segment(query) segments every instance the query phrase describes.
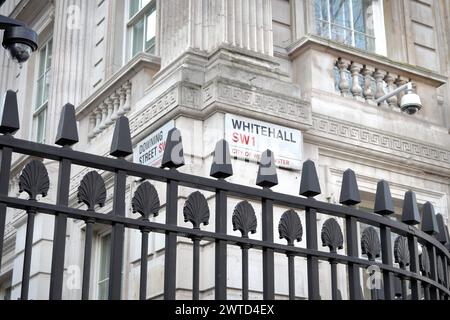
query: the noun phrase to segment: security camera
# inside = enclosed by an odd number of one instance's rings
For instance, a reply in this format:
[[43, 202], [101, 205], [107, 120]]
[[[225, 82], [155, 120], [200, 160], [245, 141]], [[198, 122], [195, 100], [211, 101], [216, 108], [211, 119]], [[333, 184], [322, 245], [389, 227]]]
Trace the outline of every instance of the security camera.
[[420, 97], [416, 94], [409, 90], [408, 90], [401, 100], [400, 107], [403, 112], [405, 112], [410, 115], [414, 114], [422, 108], [422, 105]]
[[28, 27], [22, 22], [10, 18], [5, 16], [0, 15], [0, 28], [5, 30], [3, 37], [3, 41], [2, 45], [9, 53], [12, 59], [17, 63], [21, 64], [28, 60], [32, 53], [38, 49], [37, 40], [37, 33]]
[[4, 33], [3, 44], [2, 42], [4, 48], [7, 49], [12, 59], [18, 63], [21, 64], [27, 61], [33, 52], [37, 50], [38, 47], [37, 42], [37, 34], [32, 30], [26, 27], [22, 26], [14, 26], [6, 29]]
[[411, 82], [408, 82], [385, 95], [377, 99], [376, 102], [378, 104], [403, 91], [406, 91], [402, 98], [400, 104], [401, 111], [402, 111], [410, 115], [414, 114], [422, 108], [421, 98], [415, 93], [413, 91], [413, 86]]

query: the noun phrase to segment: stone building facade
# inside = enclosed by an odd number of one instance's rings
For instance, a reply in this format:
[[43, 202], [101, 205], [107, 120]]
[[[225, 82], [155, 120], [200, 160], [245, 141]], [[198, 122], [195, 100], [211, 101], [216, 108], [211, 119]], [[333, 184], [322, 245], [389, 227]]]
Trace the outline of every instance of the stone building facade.
[[[389, 181], [398, 216], [401, 211], [403, 195], [410, 189], [416, 193], [419, 206], [429, 200], [447, 221], [450, 202], [450, 88], [447, 83], [450, 72], [450, 3], [445, 0], [79, 0], [8, 0], [0, 8], [0, 13], [27, 22], [39, 35], [39, 49], [24, 66], [17, 66], [1, 51], [0, 91], [18, 90], [21, 128], [16, 137], [53, 144], [61, 108], [67, 101], [75, 105], [80, 137], [73, 149], [108, 156], [115, 120], [122, 114], [129, 118], [135, 153], [128, 161], [140, 161], [139, 146], [152, 137], [165, 134], [174, 125], [182, 132], [186, 165], [179, 170], [208, 177], [215, 143], [221, 138], [236, 139], [232, 149], [234, 174], [229, 181], [255, 186], [257, 162], [242, 159], [242, 135], [233, 136], [233, 120], [292, 131], [296, 140], [290, 151], [281, 147], [281, 143], [260, 136], [253, 149], [257, 153], [270, 146], [280, 154], [276, 191], [297, 195], [301, 170], [296, 164], [311, 158], [316, 163], [322, 188], [321, 200], [337, 204], [343, 171], [350, 167], [356, 172], [362, 199], [361, 208], [372, 210], [377, 180], [382, 179]], [[7, 216], [4, 257], [0, 277], [0, 298], [19, 298], [26, 223], [25, 212], [10, 210]], [[53, 232], [53, 217], [39, 214], [36, 219], [29, 295], [31, 299], [48, 299]], [[85, 224], [81, 221], [70, 221], [67, 230], [64, 299], [80, 299]], [[108, 227], [95, 226], [90, 299], [107, 298], [110, 238]], [[124, 255], [122, 298], [137, 299], [139, 295], [140, 232], [127, 231]], [[151, 234], [148, 257], [149, 265], [148, 298], [161, 298], [163, 292], [164, 236]], [[190, 241], [179, 239], [177, 275], [177, 298], [190, 298], [192, 258]], [[375, 99], [411, 80], [424, 107], [413, 116], [400, 111], [399, 104], [402, 93], [377, 106]], [[214, 299], [214, 243], [204, 242], [201, 249], [201, 299]], [[262, 288], [262, 258], [258, 252], [250, 252], [250, 298], [260, 299]], [[286, 258], [276, 257], [276, 293], [278, 298], [287, 298]], [[307, 298], [306, 261], [299, 260], [296, 266], [296, 294], [299, 299]], [[241, 273], [229, 271], [227, 282], [229, 298], [240, 299]], [[55, 202], [58, 163], [45, 161], [51, 180], [50, 192], [45, 201]], [[18, 194], [18, 176], [28, 158], [15, 156], [10, 193]], [[72, 172], [71, 205], [77, 208], [77, 187], [87, 169], [76, 167]], [[328, 265], [320, 265], [322, 299], [331, 298]], [[240, 270], [240, 249], [229, 248], [228, 270]], [[127, 216], [134, 216], [129, 202], [139, 182], [129, 177], [127, 181]], [[108, 190], [107, 202], [101, 212], [111, 211], [113, 176], [103, 174]], [[190, 190], [180, 189], [179, 213]], [[157, 155], [148, 154], [144, 161], [157, 166]], [[343, 299], [349, 296], [344, 281], [339, 281]], [[165, 195], [163, 186], [155, 183], [163, 205]], [[229, 199], [229, 216], [238, 199]], [[164, 221], [164, 204], [156, 221]], [[205, 193], [213, 210], [213, 196]], [[338, 276], [346, 278], [344, 265]], [[280, 216], [283, 208], [277, 208], [274, 214]], [[215, 230], [213, 220], [206, 230]], [[260, 205], [255, 203], [256, 212], [260, 215]], [[318, 228], [324, 219], [319, 215]], [[262, 238], [259, 230], [253, 237]], [[362, 280], [368, 276], [361, 270]], [[180, 215], [177, 223], [184, 225]]]

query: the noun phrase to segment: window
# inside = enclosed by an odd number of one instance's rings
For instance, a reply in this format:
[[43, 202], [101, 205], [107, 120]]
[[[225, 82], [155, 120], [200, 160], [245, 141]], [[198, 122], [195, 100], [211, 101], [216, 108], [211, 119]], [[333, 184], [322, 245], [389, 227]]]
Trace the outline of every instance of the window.
[[36, 97], [33, 117], [34, 137], [36, 142], [43, 143], [45, 142], [45, 135], [48, 100], [49, 87], [51, 71], [52, 51], [52, 38], [45, 43], [41, 47], [39, 54], [36, 89]]
[[101, 236], [100, 241], [100, 260], [98, 282], [98, 300], [104, 300], [108, 299], [109, 277], [110, 260], [111, 244], [111, 233]]
[[379, 29], [378, 26], [383, 26], [378, 35], [381, 39], [384, 39], [384, 26], [382, 12], [378, 6], [382, 6], [381, 0], [315, 0], [315, 32], [320, 36], [364, 50], [383, 54], [385, 50], [380, 39], [375, 38], [375, 30]]
[[129, 10], [127, 26], [131, 41], [131, 52], [130, 54], [131, 58], [142, 52], [155, 53], [156, 18], [156, 0], [129, 0]]

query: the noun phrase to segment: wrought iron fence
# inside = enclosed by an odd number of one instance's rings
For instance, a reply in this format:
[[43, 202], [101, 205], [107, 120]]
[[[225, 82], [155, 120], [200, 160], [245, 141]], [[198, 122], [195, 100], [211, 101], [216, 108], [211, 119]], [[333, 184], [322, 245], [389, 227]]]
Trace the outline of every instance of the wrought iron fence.
[[[286, 254], [288, 262], [289, 299], [295, 299], [294, 259], [301, 256], [307, 260], [308, 299], [320, 299], [319, 280], [319, 261], [328, 261], [331, 267], [332, 299], [342, 299], [338, 287], [337, 264], [347, 265], [349, 299], [362, 299], [360, 269], [375, 266], [382, 272], [382, 290], [372, 289], [371, 299], [449, 299], [449, 265], [450, 261], [448, 231], [441, 214], [435, 215], [433, 206], [427, 202], [420, 217], [414, 193], [409, 190], [405, 196], [401, 222], [388, 218], [395, 212], [388, 184], [385, 180], [378, 183], [373, 214], [354, 208], [361, 201], [355, 174], [351, 169], [344, 172], [339, 205], [314, 200], [321, 191], [314, 163], [308, 160], [303, 164], [299, 197], [275, 192], [270, 189], [278, 183], [273, 154], [269, 149], [262, 155], [256, 183], [258, 187], [252, 187], [226, 182], [226, 178], [233, 175], [227, 143], [223, 140], [217, 143], [210, 175], [214, 179], [182, 173], [176, 169], [184, 164], [181, 135], [176, 128], [169, 132], [161, 168], [151, 167], [132, 163], [123, 159], [133, 153], [128, 120], [125, 116], [118, 119], [113, 136], [110, 155], [116, 158], [98, 156], [72, 150], [71, 146], [78, 142], [78, 137], [74, 107], [68, 103], [63, 109], [55, 143], [61, 147], [41, 144], [14, 138], [13, 134], [19, 129], [19, 121], [16, 94], [8, 90], [4, 103], [0, 126], [1, 173], [0, 178], [0, 260], [2, 255], [6, 210], [10, 208], [27, 211], [27, 225], [20, 299], [28, 299], [34, 220], [37, 213], [53, 215], [55, 219], [49, 299], [62, 299], [67, 219], [85, 220], [86, 228], [82, 285], [82, 299], [89, 299], [93, 229], [95, 224], [111, 225], [112, 239], [109, 279], [109, 299], [120, 299], [125, 228], [141, 230], [140, 299], [147, 299], [147, 253], [149, 232], [165, 234], [164, 299], [176, 299], [177, 237], [190, 238], [193, 244], [193, 299], [199, 299], [200, 240], [215, 242], [215, 299], [227, 299], [227, 246], [240, 246], [242, 253], [242, 298], [249, 299], [248, 255], [249, 249], [263, 251], [263, 299], [275, 299], [274, 253]], [[45, 196], [49, 189], [49, 177], [41, 160], [30, 160], [20, 175], [19, 190], [29, 195], [28, 200], [8, 195], [8, 190], [13, 152], [43, 159], [51, 159], [59, 162], [56, 204], [37, 201], [38, 195]], [[78, 200], [86, 205], [86, 210], [69, 207], [69, 190], [71, 171], [73, 164], [111, 172], [115, 175], [112, 211], [107, 214], [97, 213], [96, 208], [105, 204], [106, 190], [102, 176], [93, 170], [85, 175], [78, 189]], [[215, 193], [215, 232], [202, 230], [200, 225], [209, 223], [210, 213], [207, 201], [201, 191], [196, 191], [187, 198], [183, 211], [184, 219], [192, 224], [192, 228], [177, 226], [178, 191], [180, 186]], [[227, 234], [227, 200], [230, 196], [260, 202], [262, 209], [260, 227], [254, 209], [248, 200], [239, 202], [234, 209], [232, 217], [233, 228], [240, 231], [241, 237]], [[140, 177], [143, 181], [137, 189], [132, 200], [132, 210], [142, 216], [138, 219], [126, 217], [126, 176]], [[166, 223], [151, 222], [149, 218], [158, 214], [160, 203], [157, 191], [150, 181], [159, 181], [166, 184]], [[283, 214], [278, 222], [279, 237], [286, 240], [287, 244], [274, 243], [274, 209], [276, 205], [291, 208]], [[329, 248], [329, 252], [319, 250], [317, 213], [331, 216], [322, 226], [321, 234], [322, 246]], [[249, 235], [258, 229], [262, 229], [262, 240], [252, 239]], [[304, 230], [306, 234], [306, 248], [293, 245], [303, 239]], [[345, 239], [336, 217], [345, 220]], [[358, 223], [369, 225], [359, 238]], [[297, 211], [304, 211], [306, 223], [303, 227]], [[367, 260], [359, 256], [358, 241]], [[346, 247], [346, 254], [340, 254], [338, 250]], [[407, 281], [410, 285], [411, 295], [407, 294]], [[393, 245], [391, 239], [393, 234], [398, 235]]]

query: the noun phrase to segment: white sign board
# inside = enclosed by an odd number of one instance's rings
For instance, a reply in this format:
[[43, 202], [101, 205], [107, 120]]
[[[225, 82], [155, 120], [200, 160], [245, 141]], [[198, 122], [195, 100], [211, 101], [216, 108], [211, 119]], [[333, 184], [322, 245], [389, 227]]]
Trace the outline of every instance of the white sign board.
[[225, 114], [225, 138], [228, 142], [230, 147], [230, 156], [256, 162], [260, 160], [261, 153], [268, 149], [274, 152], [276, 165], [280, 167], [294, 169], [301, 169], [302, 151], [303, 140], [301, 131], [294, 129], [269, 123], [230, 114]]
[[133, 160], [135, 163], [157, 167], [161, 166], [161, 163], [164, 151], [168, 133], [175, 125], [173, 119], [163, 126], [149, 135], [138, 143], [135, 147], [133, 151]]

